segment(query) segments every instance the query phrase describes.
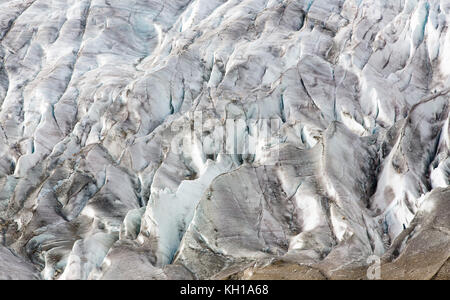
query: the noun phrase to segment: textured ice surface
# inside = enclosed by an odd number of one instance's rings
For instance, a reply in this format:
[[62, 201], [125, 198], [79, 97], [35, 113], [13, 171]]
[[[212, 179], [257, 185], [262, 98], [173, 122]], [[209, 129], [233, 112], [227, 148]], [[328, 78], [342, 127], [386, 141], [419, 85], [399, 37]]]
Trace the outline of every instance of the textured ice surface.
[[[83, 279], [199, 279], [223, 276], [253, 264], [282, 259], [318, 269], [327, 278], [354, 278], [351, 268], [367, 268], [367, 257], [395, 254], [400, 263], [426, 243], [444, 247], [423, 278], [432, 278], [450, 256], [448, 196], [450, 177], [450, 104], [450, 1], [444, 0], [54, 0], [2, 0], [0, 10], [0, 278]], [[438, 215], [440, 224], [434, 226], [430, 220]], [[190, 135], [198, 123], [203, 126]], [[394, 260], [392, 268], [400, 271]]]

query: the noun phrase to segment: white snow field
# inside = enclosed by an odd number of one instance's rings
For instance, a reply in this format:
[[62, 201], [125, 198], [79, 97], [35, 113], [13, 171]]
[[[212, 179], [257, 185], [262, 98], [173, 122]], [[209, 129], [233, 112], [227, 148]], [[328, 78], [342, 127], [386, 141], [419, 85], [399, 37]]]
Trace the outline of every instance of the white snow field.
[[305, 280], [314, 269], [322, 279], [365, 279], [371, 256], [382, 258], [381, 278], [412, 279], [450, 279], [450, 116], [450, 0], [0, 0], [0, 279], [147, 279], [276, 278], [282, 271], [279, 263], [305, 267]]

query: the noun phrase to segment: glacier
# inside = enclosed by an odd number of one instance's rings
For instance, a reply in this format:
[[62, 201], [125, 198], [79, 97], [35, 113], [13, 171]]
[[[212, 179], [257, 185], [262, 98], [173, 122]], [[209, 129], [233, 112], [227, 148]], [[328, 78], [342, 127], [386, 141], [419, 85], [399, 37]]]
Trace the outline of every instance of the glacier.
[[450, 279], [450, 0], [41, 0], [0, 0], [0, 279], [161, 279], [366, 279], [372, 257], [380, 258], [380, 279]]

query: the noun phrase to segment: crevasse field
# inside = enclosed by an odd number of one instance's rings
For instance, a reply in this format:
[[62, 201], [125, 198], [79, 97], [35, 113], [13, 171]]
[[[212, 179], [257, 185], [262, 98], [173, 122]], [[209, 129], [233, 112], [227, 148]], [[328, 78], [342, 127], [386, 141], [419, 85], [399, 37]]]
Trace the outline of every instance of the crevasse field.
[[[450, 0], [0, 0], [0, 279], [374, 279], [450, 279], [450, 123]], [[378, 272], [372, 272], [372, 262], [378, 262]]]

